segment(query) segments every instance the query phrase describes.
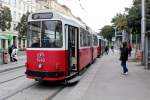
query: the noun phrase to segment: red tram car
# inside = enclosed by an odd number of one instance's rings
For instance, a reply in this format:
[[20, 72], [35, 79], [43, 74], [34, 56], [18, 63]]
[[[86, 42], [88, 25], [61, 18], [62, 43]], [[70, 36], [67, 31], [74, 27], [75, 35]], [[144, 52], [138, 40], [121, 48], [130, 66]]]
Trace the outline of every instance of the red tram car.
[[98, 40], [97, 36], [92, 34], [92, 33], [86, 25], [78, 20], [77, 19], [66, 16], [57, 12], [51, 12], [48, 10], [44, 11], [42, 11], [30, 14], [28, 20], [28, 43], [27, 41], [28, 46], [26, 54], [27, 56], [26, 68], [26, 72], [27, 78], [29, 78], [39, 80], [55, 81], [64, 80], [68, 80], [73, 77], [79, 75], [80, 71], [81, 71], [89, 64], [93, 62], [96, 58], [98, 54]]

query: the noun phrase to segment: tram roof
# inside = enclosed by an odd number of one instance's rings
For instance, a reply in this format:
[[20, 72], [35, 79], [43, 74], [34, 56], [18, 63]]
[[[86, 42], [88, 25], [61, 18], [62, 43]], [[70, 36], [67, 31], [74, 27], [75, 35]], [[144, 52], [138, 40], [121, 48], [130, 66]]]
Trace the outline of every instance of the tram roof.
[[65, 22], [70, 24], [73, 25], [79, 26], [85, 28], [86, 28], [86, 25], [82, 22], [78, 20], [75, 18], [70, 17], [58, 12], [47, 9], [48, 10], [40, 10], [36, 12], [30, 14], [28, 18], [28, 21], [37, 21], [46, 20], [50, 20], [48, 19], [38, 19], [34, 20], [32, 17], [33, 14], [37, 14], [40, 13], [38, 14], [47, 13], [52, 13], [53, 14], [53, 18], [50, 19], [55, 20], [61, 20], [65, 21]]

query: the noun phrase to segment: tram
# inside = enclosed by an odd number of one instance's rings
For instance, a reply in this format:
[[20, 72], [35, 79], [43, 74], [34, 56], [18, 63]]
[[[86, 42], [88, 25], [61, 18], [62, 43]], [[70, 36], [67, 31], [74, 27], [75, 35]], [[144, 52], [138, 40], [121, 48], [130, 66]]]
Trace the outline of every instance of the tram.
[[98, 59], [101, 55], [102, 56], [105, 51], [105, 47], [106, 47], [108, 41], [101, 36], [97, 36], [98, 38]]
[[26, 68], [26, 74], [27, 78], [38, 80], [55, 81], [69, 80], [79, 75], [79, 74], [87, 65], [92, 63], [96, 58], [98, 54], [98, 40], [97, 36], [93, 34], [85, 24], [74, 18], [69, 17], [57, 12], [46, 10], [42, 11], [30, 14], [28, 20], [28, 24], [27, 47], [28, 45], [26, 52], [27, 57]]

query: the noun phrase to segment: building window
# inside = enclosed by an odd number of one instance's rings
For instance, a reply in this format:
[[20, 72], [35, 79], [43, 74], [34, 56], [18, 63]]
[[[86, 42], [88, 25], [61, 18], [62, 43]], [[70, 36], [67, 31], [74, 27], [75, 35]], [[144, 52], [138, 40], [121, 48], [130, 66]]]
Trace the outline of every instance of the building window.
[[9, 0], [0, 0], [3, 2], [8, 4], [9, 2]]
[[15, 21], [17, 16], [16, 15], [16, 11], [14, 11], [13, 14], [13, 18]]
[[11, 5], [16, 6], [16, 0], [11, 0]]
[[20, 4], [22, 3], [21, 0], [19, 0], [19, 6], [18, 4], [19, 8], [20, 10], [22, 5]]
[[16, 30], [16, 24], [14, 22], [13, 26], [13, 30]]
[[21, 18], [21, 13], [19, 13], [18, 15], [19, 17], [19, 21]]

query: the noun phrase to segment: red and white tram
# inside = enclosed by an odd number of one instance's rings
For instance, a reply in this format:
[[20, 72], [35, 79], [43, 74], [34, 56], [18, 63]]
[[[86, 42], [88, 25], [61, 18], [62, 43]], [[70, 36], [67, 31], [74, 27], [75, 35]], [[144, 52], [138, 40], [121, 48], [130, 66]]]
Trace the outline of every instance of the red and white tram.
[[99, 49], [98, 42], [98, 36], [95, 34], [93, 34], [93, 46], [92, 44], [93, 52], [93, 60], [95, 60], [98, 56], [98, 47]]
[[98, 56], [99, 58], [102, 54], [102, 47], [103, 49], [102, 45], [102, 40], [103, 42], [102, 38], [103, 40], [102, 36], [98, 36]]
[[82, 70], [89, 64], [97, 57], [98, 40], [96, 35], [92, 35], [90, 31], [87, 29], [86, 25], [76, 19], [68, 17], [62, 14], [55, 12], [51, 12], [48, 10], [44, 11], [42, 11], [30, 14], [28, 20], [28, 46], [26, 54], [27, 56], [26, 68], [26, 72], [27, 78], [29, 78], [39, 80], [57, 81], [62, 80], [66, 80], [78, 75], [80, 72]]
[[102, 37], [103, 36], [98, 36], [98, 57], [102, 56], [105, 51], [105, 48], [107, 44], [107, 40]]

